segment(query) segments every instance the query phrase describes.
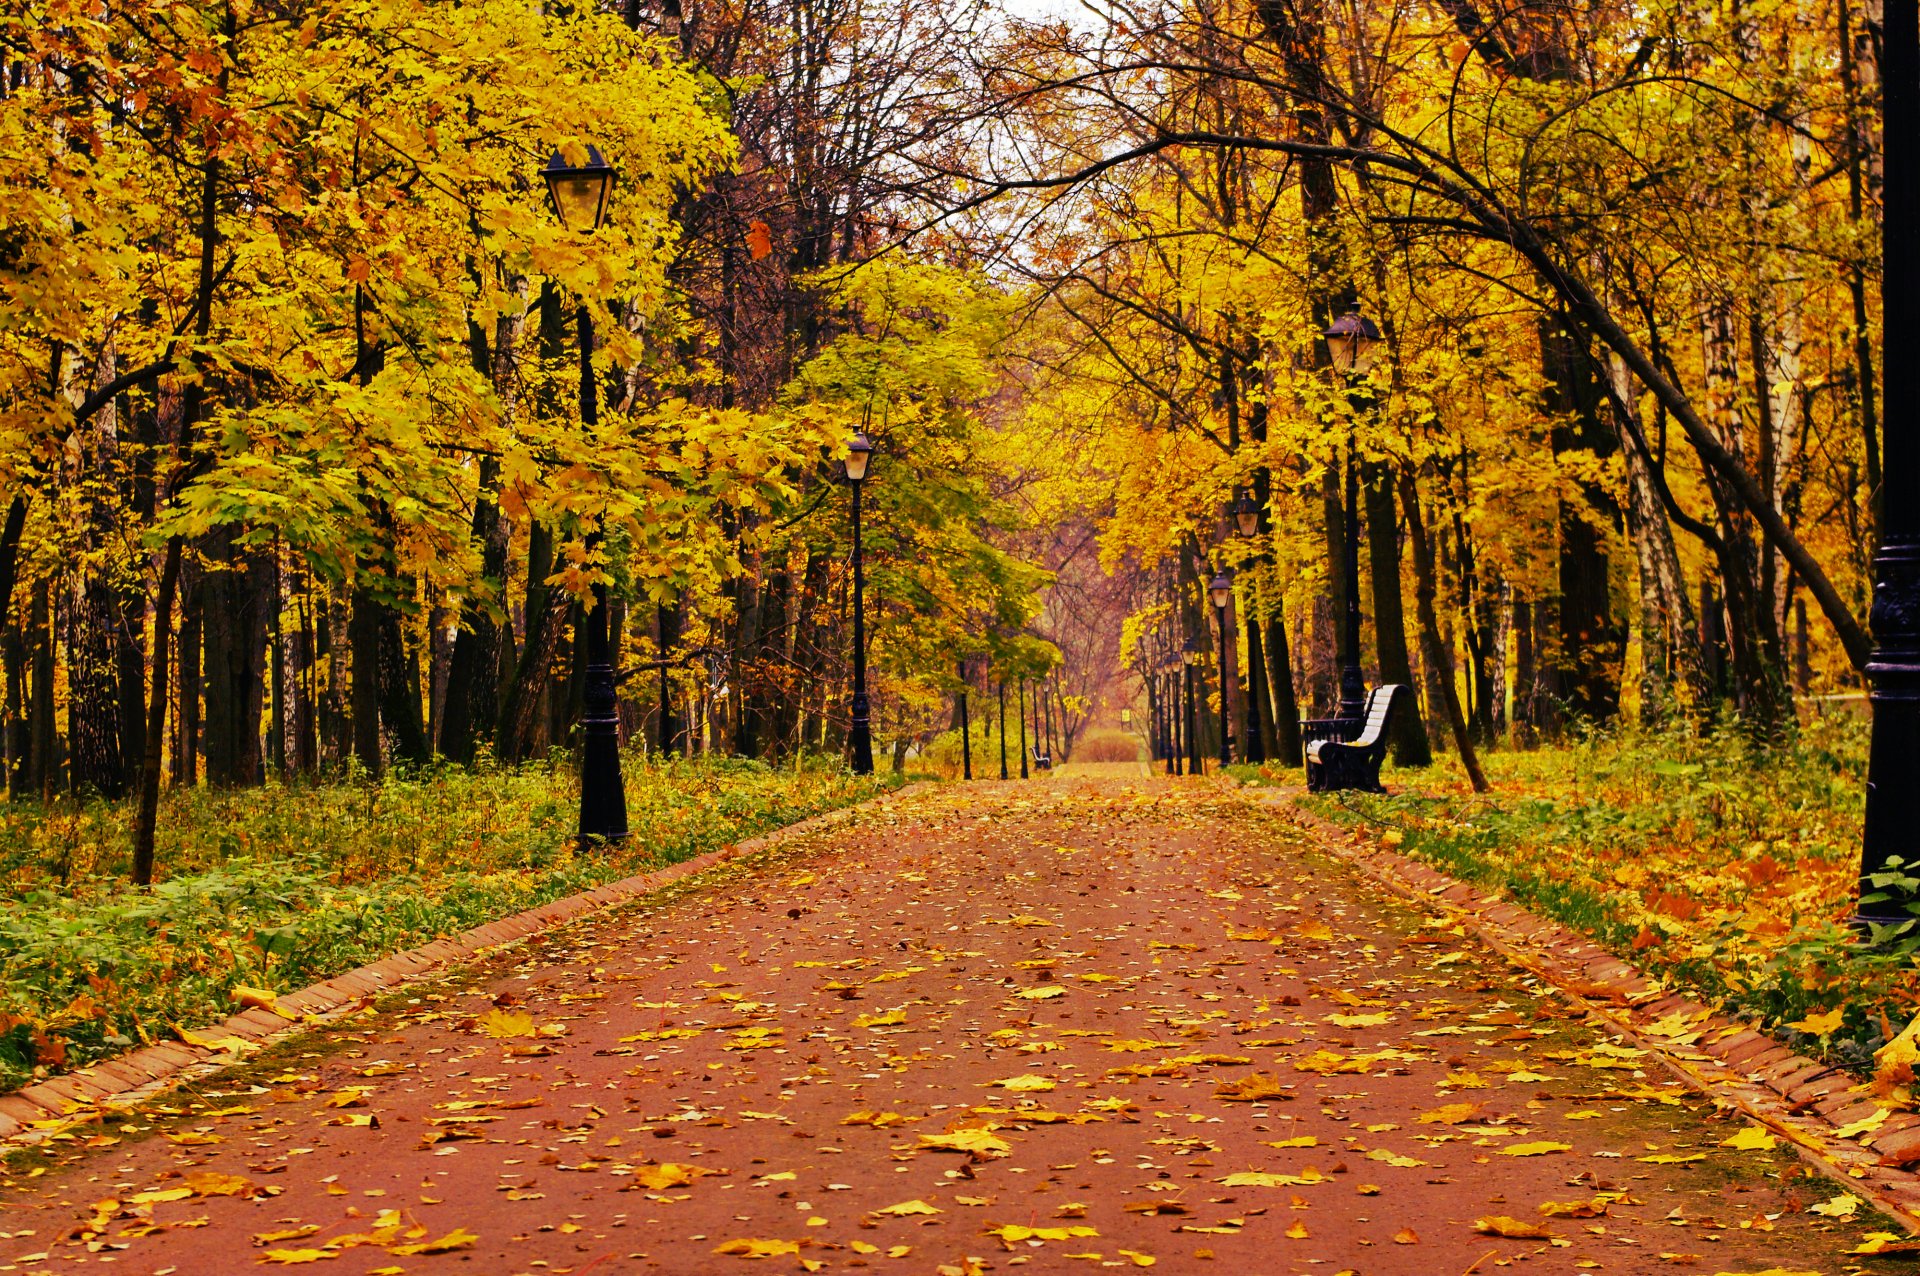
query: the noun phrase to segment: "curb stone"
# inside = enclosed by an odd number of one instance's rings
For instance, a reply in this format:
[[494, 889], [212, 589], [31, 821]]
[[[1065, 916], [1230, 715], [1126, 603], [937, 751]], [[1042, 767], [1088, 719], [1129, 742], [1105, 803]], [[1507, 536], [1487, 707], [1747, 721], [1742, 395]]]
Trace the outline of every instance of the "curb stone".
[[[1446, 911], [1487, 945], [1611, 1030], [1627, 1038], [1700, 1094], [1757, 1122], [1789, 1142], [1805, 1163], [1920, 1235], [1920, 1176], [1905, 1168], [1920, 1162], [1920, 1117], [1895, 1111], [1859, 1140], [1838, 1137], [1839, 1128], [1892, 1106], [1874, 1101], [1869, 1087], [1852, 1075], [1794, 1053], [1759, 1026], [1721, 1015], [1708, 1005], [1666, 989], [1585, 936], [1378, 843], [1364, 831], [1336, 824], [1295, 805], [1299, 789], [1263, 789], [1255, 800], [1315, 837], [1315, 844], [1399, 895]], [[1648, 1029], [1673, 1014], [1684, 1017], [1699, 1034], [1694, 1046], [1682, 1047]]]
[[[740, 857], [847, 822], [866, 811], [915, 795], [932, 786], [924, 780], [849, 806], [833, 809], [678, 863], [582, 891], [389, 956], [276, 998], [295, 1018], [250, 1008], [193, 1033], [211, 1039], [236, 1038], [253, 1045], [288, 1037], [360, 1007], [372, 997], [437, 974], [483, 952], [523, 940], [579, 918], [644, 897]], [[168, 1088], [187, 1076], [214, 1072], [235, 1062], [232, 1051], [168, 1040], [0, 1095], [0, 1149], [38, 1144], [71, 1123], [75, 1115], [110, 1104], [136, 1101]]]

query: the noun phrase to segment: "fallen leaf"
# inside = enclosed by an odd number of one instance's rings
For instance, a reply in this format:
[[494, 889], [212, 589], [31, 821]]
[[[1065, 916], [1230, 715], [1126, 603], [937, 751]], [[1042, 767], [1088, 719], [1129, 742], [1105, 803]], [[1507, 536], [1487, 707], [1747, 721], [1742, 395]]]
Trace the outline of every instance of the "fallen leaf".
[[1861, 1204], [1861, 1199], [1850, 1194], [1841, 1194], [1822, 1203], [1809, 1206], [1807, 1212], [1833, 1218], [1842, 1218], [1849, 1217], [1858, 1211]]
[[1778, 1139], [1763, 1127], [1755, 1125], [1747, 1127], [1719, 1144], [1719, 1146], [1738, 1150], [1771, 1151], [1777, 1146]]
[[737, 1239], [723, 1243], [715, 1248], [715, 1253], [754, 1259], [769, 1258], [787, 1255], [797, 1255], [806, 1242], [802, 1240]]
[[461, 1227], [434, 1240], [411, 1244], [392, 1246], [388, 1251], [396, 1256], [433, 1255], [471, 1247], [478, 1242], [478, 1236]]
[[962, 1152], [978, 1156], [1001, 1156], [1011, 1151], [1011, 1145], [983, 1129], [965, 1129], [948, 1133], [919, 1135], [920, 1146], [925, 1149]]
[[1499, 1150], [1499, 1155], [1512, 1156], [1534, 1156], [1571, 1151], [1571, 1145], [1557, 1142], [1543, 1141], [1509, 1145]]
[[497, 1039], [505, 1039], [537, 1036], [539, 1030], [531, 1015], [525, 1012], [493, 1009], [479, 1016], [474, 1023], [475, 1030], [487, 1036]]
[[1454, 1125], [1471, 1118], [1483, 1111], [1484, 1105], [1477, 1102], [1456, 1102], [1419, 1114], [1417, 1121], [1423, 1124], [1443, 1124]]
[[1551, 1239], [1553, 1234], [1549, 1229], [1537, 1224], [1502, 1215], [1479, 1217], [1473, 1222], [1473, 1230], [1477, 1233], [1515, 1239]]
[[871, 1213], [895, 1216], [932, 1215], [944, 1212], [922, 1200], [917, 1199], [875, 1210]]
[[1071, 1225], [1059, 1227], [1032, 1227], [1008, 1224], [997, 1228], [986, 1229], [986, 1234], [997, 1236], [1009, 1244], [1027, 1240], [1063, 1240], [1097, 1236], [1097, 1229], [1084, 1225]]

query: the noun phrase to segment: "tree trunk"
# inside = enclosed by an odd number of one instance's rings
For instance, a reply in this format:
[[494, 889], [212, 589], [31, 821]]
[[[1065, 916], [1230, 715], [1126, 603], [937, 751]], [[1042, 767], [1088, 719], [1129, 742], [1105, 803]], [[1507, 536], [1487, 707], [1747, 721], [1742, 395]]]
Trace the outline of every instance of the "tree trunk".
[[[1375, 634], [1381, 682], [1406, 686], [1412, 694], [1416, 689], [1405, 634], [1397, 516], [1390, 472], [1385, 462], [1363, 463], [1363, 483]], [[1399, 715], [1393, 727], [1392, 750], [1396, 765], [1407, 767], [1430, 766], [1433, 757], [1421, 713], [1410, 710]]]
[[[1571, 498], [1563, 494], [1559, 504], [1559, 548], [1558, 617], [1560, 625], [1559, 659], [1562, 697], [1567, 712], [1583, 721], [1605, 725], [1617, 714], [1625, 634], [1612, 615], [1607, 530], [1619, 522], [1619, 512], [1610, 495], [1596, 483], [1578, 479]], [[1599, 411], [1601, 394], [1593, 361], [1560, 319], [1545, 318], [1538, 327], [1543, 369], [1549, 389], [1545, 407], [1557, 418], [1550, 435], [1555, 457], [1608, 456], [1614, 445], [1614, 432], [1603, 427]]]
[[413, 766], [426, 765], [431, 755], [425, 732], [417, 654], [409, 649], [402, 629], [398, 610], [390, 605], [377, 604], [380, 720], [392, 735], [395, 756]]
[[202, 725], [201, 708], [201, 678], [203, 643], [203, 617], [199, 572], [186, 572], [181, 591], [184, 601], [181, 608], [177, 682], [177, 701], [173, 772], [171, 780], [173, 787], [191, 789], [199, 784], [198, 763], [201, 746]]
[[1455, 685], [1450, 653], [1441, 637], [1435, 607], [1437, 584], [1433, 550], [1421, 515], [1417, 489], [1411, 474], [1401, 473], [1399, 484], [1414, 552], [1417, 612], [1424, 655], [1437, 683], [1446, 718], [1470, 784], [1476, 793], [1488, 792], [1489, 786], [1481, 769]]
[[94, 578], [83, 584], [70, 606], [68, 632], [68, 710], [70, 747], [69, 784], [72, 793], [118, 799], [126, 794], [128, 778], [120, 737], [120, 703], [116, 674], [116, 632], [120, 615], [118, 601], [104, 582]]
[[383, 767], [380, 722], [380, 655], [381, 643], [379, 606], [365, 584], [353, 588], [346, 646], [351, 668], [350, 738], [352, 755], [369, 780], [379, 780]]

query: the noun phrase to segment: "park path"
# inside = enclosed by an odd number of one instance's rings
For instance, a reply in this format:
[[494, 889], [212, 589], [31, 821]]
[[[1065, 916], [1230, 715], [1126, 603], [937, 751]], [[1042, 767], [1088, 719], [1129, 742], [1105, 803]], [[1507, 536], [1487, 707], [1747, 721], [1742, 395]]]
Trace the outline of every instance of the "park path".
[[1535, 1272], [1843, 1272], [1863, 1228], [1806, 1211], [1837, 1193], [1779, 1152], [1720, 1146], [1740, 1131], [1456, 932], [1363, 883], [1270, 813], [1209, 781], [1170, 782], [1137, 774], [941, 787], [737, 863], [649, 902], [596, 916], [273, 1048], [259, 1059], [69, 1141], [38, 1166], [11, 1165], [0, 1215], [0, 1272], [223, 1273], [309, 1263], [328, 1273], [1070, 1272], [1153, 1267], [1163, 1273], [1451, 1276], [1520, 1264]]

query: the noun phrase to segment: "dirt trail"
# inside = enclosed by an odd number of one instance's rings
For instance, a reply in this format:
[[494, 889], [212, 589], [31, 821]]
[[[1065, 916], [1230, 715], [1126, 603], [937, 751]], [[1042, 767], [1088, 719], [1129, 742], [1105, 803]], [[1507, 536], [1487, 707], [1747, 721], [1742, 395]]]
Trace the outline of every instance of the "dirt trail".
[[287, 1044], [238, 1070], [61, 1142], [53, 1160], [10, 1166], [0, 1229], [0, 1272], [223, 1273], [288, 1262], [333, 1273], [962, 1272], [1129, 1270], [1435, 1276], [1520, 1266], [1540, 1273], [1860, 1271], [1845, 1253], [1870, 1225], [1805, 1211], [1841, 1194], [1779, 1152], [1720, 1147], [1739, 1131], [1494, 959], [1315, 853], [1271, 815], [1207, 782], [1064, 777], [940, 789], [720, 872], [664, 899], [602, 915]]

